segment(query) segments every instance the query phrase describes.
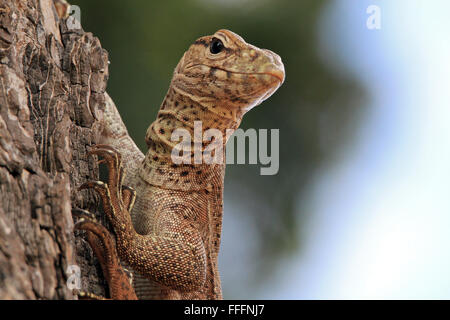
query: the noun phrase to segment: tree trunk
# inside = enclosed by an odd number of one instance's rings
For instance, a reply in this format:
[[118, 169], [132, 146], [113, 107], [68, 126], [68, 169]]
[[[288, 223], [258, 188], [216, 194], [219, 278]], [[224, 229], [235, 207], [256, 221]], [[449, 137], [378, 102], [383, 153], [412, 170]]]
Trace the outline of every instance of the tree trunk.
[[101, 116], [105, 106], [105, 92], [108, 75], [108, 58], [98, 39], [58, 17], [52, 0], [0, 0], [0, 214], [0, 299], [73, 299], [72, 288], [77, 287], [77, 275], [71, 272], [82, 270], [81, 288], [104, 296], [104, 284], [99, 267], [95, 262], [90, 249], [81, 236], [73, 233], [72, 207], [86, 208], [92, 212], [97, 211], [98, 198], [91, 192], [78, 192], [76, 187], [87, 180], [98, 180], [98, 163], [87, 156], [87, 149], [98, 141]]

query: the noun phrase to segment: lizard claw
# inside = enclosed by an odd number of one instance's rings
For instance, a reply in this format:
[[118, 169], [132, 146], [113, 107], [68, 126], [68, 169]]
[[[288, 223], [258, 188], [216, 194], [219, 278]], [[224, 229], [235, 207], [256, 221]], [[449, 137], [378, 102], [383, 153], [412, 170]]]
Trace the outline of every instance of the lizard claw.
[[[114, 204], [116, 204], [116, 208], [121, 209], [122, 207], [122, 203], [121, 201], [113, 203], [110, 191], [108, 184], [101, 181], [91, 181], [84, 183], [80, 186], [79, 186], [78, 190], [90, 189], [94, 189], [100, 196], [102, 200], [103, 206], [105, 213], [110, 221], [114, 221], [116, 217], [115, 218], [114, 212], [115, 212], [114, 208]], [[117, 201], [117, 196], [113, 198]]]
[[122, 198], [125, 209], [126, 208], [128, 212], [131, 212], [133, 208], [136, 198], [136, 192], [134, 188], [127, 186], [122, 186]]
[[122, 166], [121, 157], [120, 153], [110, 146], [100, 144], [92, 147], [88, 154], [100, 156], [104, 158], [103, 161], [107, 164], [108, 170], [108, 184], [101, 181], [92, 181], [84, 183], [79, 187], [79, 190], [88, 189], [94, 189], [101, 197], [105, 213], [111, 223], [115, 226], [119, 225], [123, 226], [128, 224], [131, 220], [129, 213], [133, 207], [136, 197], [136, 192], [132, 188], [122, 185], [124, 174], [124, 170]]
[[88, 181], [90, 182], [86, 182], [79, 186], [78, 189], [80, 191], [86, 189], [93, 189], [101, 194], [102, 196], [103, 194], [108, 195], [109, 193], [109, 188], [107, 184], [101, 181]]
[[72, 215], [80, 219], [86, 219], [95, 222], [97, 222], [95, 215], [88, 211], [83, 209], [77, 208], [72, 208]]
[[80, 300], [107, 300], [106, 298], [96, 295], [92, 293], [83, 291], [75, 290], [73, 291], [74, 295], [77, 295]]
[[104, 189], [108, 187], [104, 182], [100, 181], [88, 181], [90, 182], [86, 182], [79, 186], [78, 189], [80, 191], [84, 189], [88, 189], [93, 188], [95, 189], [98, 188]]
[[120, 190], [123, 182], [124, 176], [124, 170], [122, 164], [122, 158], [120, 152], [108, 145], [99, 144], [92, 147], [88, 154], [89, 155], [94, 155], [99, 156], [104, 158], [98, 161], [99, 164], [106, 163], [109, 172], [108, 183], [111, 186], [117, 187], [118, 190]]
[[129, 284], [132, 285], [133, 285], [134, 277], [134, 275], [132, 271], [126, 268], [123, 268], [124, 273], [126, 274], [129, 280]]
[[98, 145], [92, 146], [90, 151], [88, 151], [88, 155], [99, 155], [107, 159], [109, 159], [114, 158], [118, 165], [119, 164], [121, 163], [121, 155], [117, 150], [112, 147], [108, 145], [104, 145], [100, 144]]
[[[124, 174], [121, 157], [120, 153], [113, 148], [107, 145], [96, 145], [91, 148], [87, 155], [94, 155], [102, 157], [99, 163], [106, 163], [108, 170], [108, 178], [107, 183], [100, 181], [89, 181], [79, 186], [78, 190], [93, 189], [100, 195], [102, 201], [104, 212], [113, 228], [116, 236], [127, 235], [134, 231], [129, 213], [135, 201], [136, 193], [134, 189], [122, 185]], [[122, 299], [137, 299], [128, 276], [122, 269], [112, 235], [102, 224], [93, 219], [91, 214], [84, 210], [78, 209], [74, 209], [74, 214], [79, 218], [74, 229], [86, 231], [87, 240], [93, 250], [99, 261], [106, 279], [109, 285], [111, 297]], [[83, 292], [83, 298], [96, 299], [97, 296]]]
[[118, 153], [118, 152], [115, 148], [110, 145], [104, 144], [98, 144], [91, 146], [91, 149], [107, 149], [116, 153]]

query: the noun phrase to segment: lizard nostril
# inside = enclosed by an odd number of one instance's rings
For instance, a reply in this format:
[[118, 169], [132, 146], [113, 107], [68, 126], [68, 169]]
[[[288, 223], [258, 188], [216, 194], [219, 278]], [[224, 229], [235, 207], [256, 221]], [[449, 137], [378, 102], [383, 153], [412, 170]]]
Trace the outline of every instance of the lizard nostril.
[[273, 63], [279, 66], [283, 66], [283, 64], [280, 56], [272, 51], [267, 49], [263, 49], [263, 50], [266, 54], [266, 55], [272, 62]]

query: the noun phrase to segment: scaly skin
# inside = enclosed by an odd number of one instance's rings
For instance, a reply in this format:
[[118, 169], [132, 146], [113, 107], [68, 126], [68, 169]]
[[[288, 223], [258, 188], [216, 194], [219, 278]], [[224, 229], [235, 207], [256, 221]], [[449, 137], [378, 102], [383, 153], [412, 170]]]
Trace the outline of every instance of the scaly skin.
[[[245, 113], [274, 93], [284, 81], [284, 67], [279, 56], [268, 50], [258, 48], [246, 43], [239, 35], [227, 30], [220, 30], [213, 35], [203, 37], [194, 42], [177, 65], [168, 91], [156, 119], [147, 130], [146, 139], [149, 150], [144, 157], [129, 136], [117, 110], [108, 95], [102, 137], [102, 146], [95, 147], [91, 152], [104, 158], [109, 170], [108, 183], [94, 182], [84, 184], [82, 188], [93, 188], [101, 194], [105, 213], [115, 232], [117, 253], [121, 260], [136, 272], [134, 286], [138, 298], [146, 299], [221, 299], [222, 295], [217, 262], [221, 236], [223, 204], [222, 198], [225, 164], [174, 164], [171, 157], [172, 148], [179, 142], [171, 142], [172, 131], [179, 128], [187, 129], [194, 137], [194, 121], [201, 121], [203, 131], [212, 128], [220, 130], [224, 136], [223, 143], [227, 140], [226, 129], [237, 129]], [[97, 247], [94, 251], [99, 255], [102, 268], [108, 271], [107, 278], [123, 282], [123, 275], [113, 275], [115, 269], [108, 266], [111, 262], [100, 252], [104, 249]], [[79, 228], [91, 232], [102, 227], [94, 222], [85, 222]], [[122, 186], [122, 182], [136, 190], [137, 196], [134, 209], [128, 189]], [[134, 297], [124, 288], [125, 293], [111, 293], [113, 299]], [[108, 242], [104, 233], [95, 231], [103, 244]], [[203, 151], [211, 142], [206, 142], [196, 147]], [[113, 283], [109, 283], [110, 287], [118, 287]], [[124, 177], [122, 167], [127, 171]], [[95, 241], [90, 241], [96, 247]]]

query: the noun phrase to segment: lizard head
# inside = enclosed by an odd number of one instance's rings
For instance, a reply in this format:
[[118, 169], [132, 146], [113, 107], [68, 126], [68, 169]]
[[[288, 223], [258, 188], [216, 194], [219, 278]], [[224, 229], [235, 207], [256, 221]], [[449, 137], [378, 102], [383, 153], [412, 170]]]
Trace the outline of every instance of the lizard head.
[[172, 86], [204, 106], [232, 110], [243, 114], [269, 97], [281, 86], [285, 77], [284, 66], [279, 56], [270, 50], [258, 48], [245, 42], [243, 38], [231, 31], [222, 29], [218, 31], [213, 35], [199, 38], [192, 44], [175, 69], [172, 81]]

